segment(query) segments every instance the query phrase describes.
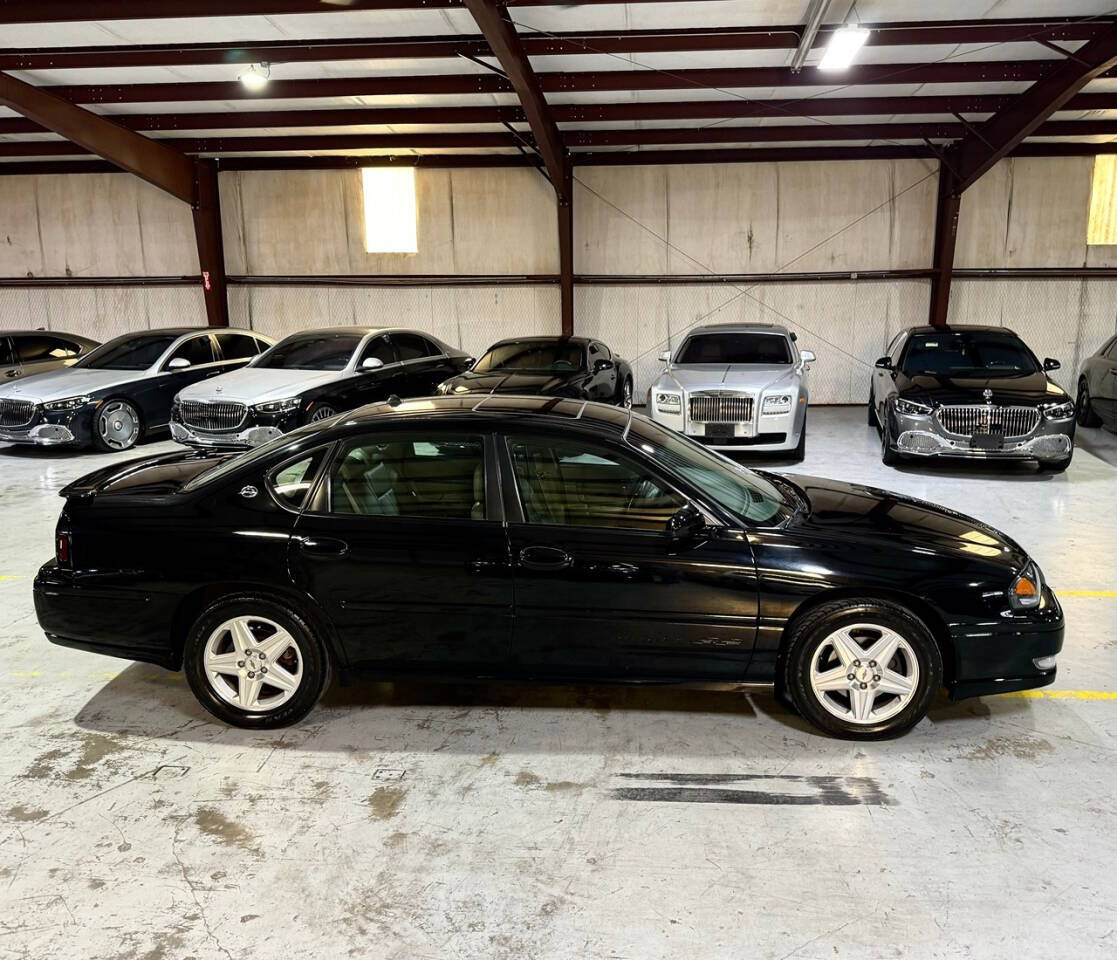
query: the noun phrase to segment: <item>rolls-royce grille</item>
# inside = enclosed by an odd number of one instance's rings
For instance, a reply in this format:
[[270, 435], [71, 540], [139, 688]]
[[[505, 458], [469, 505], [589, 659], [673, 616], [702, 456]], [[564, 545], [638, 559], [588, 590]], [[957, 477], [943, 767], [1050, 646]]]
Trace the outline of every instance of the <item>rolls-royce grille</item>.
[[940, 407], [937, 414], [939, 422], [944, 429], [953, 434], [967, 436], [984, 433], [999, 434], [1009, 438], [1027, 435], [1035, 429], [1039, 421], [1039, 412], [1035, 407], [1013, 406], [984, 405], [953, 405]]
[[0, 427], [22, 427], [30, 423], [34, 417], [35, 409], [35, 403], [28, 401], [1, 399], [0, 404]]
[[188, 427], [200, 430], [217, 432], [235, 430], [243, 424], [246, 418], [246, 404], [233, 402], [213, 402], [185, 400], [181, 402], [180, 413], [183, 423]]
[[753, 398], [749, 396], [721, 395], [707, 395], [700, 394], [689, 397], [689, 414], [692, 421], [710, 423], [728, 423], [751, 422], [753, 415]]

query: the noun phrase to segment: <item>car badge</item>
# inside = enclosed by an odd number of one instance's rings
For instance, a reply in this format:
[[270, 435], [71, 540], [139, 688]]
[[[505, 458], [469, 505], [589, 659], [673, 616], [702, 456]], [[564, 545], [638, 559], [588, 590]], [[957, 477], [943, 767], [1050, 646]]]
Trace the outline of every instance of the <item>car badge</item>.
[[983, 397], [987, 403], [992, 403], [993, 393], [992, 389], [986, 388], [983, 392]]
[[217, 393], [221, 393], [223, 392], [223, 388], [219, 386], [215, 386], [215, 392]]

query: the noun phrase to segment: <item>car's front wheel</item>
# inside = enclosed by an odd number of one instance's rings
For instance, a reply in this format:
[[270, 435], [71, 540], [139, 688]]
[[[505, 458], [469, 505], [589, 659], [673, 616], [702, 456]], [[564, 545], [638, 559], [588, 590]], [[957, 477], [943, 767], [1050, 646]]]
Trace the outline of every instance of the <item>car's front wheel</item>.
[[308, 423], [317, 422], [328, 419], [336, 415], [338, 411], [327, 401], [314, 401], [308, 409], [306, 419]]
[[191, 628], [184, 647], [184, 670], [195, 697], [211, 714], [234, 726], [259, 729], [287, 726], [300, 720], [312, 709], [329, 683], [330, 662], [324, 648], [305, 619], [286, 605], [261, 597], [245, 596], [219, 601], [205, 610]]
[[792, 624], [784, 664], [784, 687], [802, 715], [824, 731], [846, 739], [871, 740], [888, 738], [906, 732], [925, 715], [942, 683], [943, 666], [940, 650], [926, 625], [908, 609], [887, 601], [848, 599], [824, 604]]
[[901, 462], [902, 456], [893, 448], [888, 423], [887, 413], [881, 424], [881, 458], [883, 464], [891, 466], [896, 465]]
[[141, 416], [134, 404], [120, 398], [113, 398], [103, 403], [97, 410], [94, 417], [93, 442], [98, 449], [104, 451], [123, 451], [132, 448], [141, 439], [143, 428]]

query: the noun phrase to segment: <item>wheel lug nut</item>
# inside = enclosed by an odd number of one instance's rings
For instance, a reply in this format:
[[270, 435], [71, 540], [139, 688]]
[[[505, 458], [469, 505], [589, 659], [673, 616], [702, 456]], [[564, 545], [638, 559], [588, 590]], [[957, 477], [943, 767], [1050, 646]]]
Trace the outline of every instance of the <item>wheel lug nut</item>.
[[867, 684], [863, 682], [859, 684], [861, 690], [862, 689], [867, 689]]
[[263, 675], [267, 673], [267, 668], [265, 667], [261, 667], [260, 670], [261, 675]]
[[859, 667], [862, 665], [861, 664], [860, 660], [856, 660], [852, 663], [854, 667]]
[[238, 668], [243, 668], [245, 665], [245, 661], [240, 659], [237, 663]]
[[262, 660], [266, 659], [265, 653], [261, 652], [259, 654], [259, 658]]
[[247, 677], [254, 680], [255, 674], [253, 671], [249, 671], [247, 675], [249, 676]]
[[881, 678], [880, 675], [874, 675], [873, 678], [874, 682], [879, 682]]
[[854, 674], [851, 673], [847, 675], [847, 680], [851, 680], [850, 681], [854, 680]]
[[872, 668], [876, 668], [877, 664], [875, 660], [874, 661], [870, 661], [869, 666]]

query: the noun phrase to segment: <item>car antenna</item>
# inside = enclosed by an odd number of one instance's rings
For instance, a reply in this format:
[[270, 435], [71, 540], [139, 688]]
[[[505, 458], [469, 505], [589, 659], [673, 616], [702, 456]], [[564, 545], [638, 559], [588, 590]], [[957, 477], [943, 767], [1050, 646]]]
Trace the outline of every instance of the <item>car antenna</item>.
[[398, 394], [393, 393], [388, 397], [386, 402], [392, 407], [396, 407], [400, 405], [402, 401]]

